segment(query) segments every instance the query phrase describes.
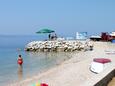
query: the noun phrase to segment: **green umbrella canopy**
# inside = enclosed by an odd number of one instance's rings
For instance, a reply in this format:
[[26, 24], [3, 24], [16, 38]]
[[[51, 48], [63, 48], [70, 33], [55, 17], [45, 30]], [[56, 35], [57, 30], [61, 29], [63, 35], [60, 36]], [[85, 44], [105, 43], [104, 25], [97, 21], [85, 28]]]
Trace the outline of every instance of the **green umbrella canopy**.
[[35, 33], [51, 33], [56, 31], [49, 29], [42, 29], [37, 32]]

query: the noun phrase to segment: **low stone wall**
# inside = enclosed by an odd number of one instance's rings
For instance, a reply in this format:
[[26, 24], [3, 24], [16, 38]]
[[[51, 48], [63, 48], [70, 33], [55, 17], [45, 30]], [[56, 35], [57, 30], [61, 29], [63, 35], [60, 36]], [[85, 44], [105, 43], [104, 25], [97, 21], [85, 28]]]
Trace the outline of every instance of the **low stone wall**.
[[115, 75], [115, 69], [113, 70], [106, 76], [100, 81], [93, 86], [107, 86], [108, 84], [112, 79]]

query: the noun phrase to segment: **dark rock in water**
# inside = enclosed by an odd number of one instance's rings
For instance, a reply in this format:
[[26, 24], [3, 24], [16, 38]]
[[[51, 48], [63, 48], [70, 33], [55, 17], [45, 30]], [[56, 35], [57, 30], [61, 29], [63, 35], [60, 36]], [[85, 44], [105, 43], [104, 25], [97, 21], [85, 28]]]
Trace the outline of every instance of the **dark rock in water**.
[[88, 46], [90, 47], [90, 51], [92, 51], [93, 50], [93, 46]]
[[27, 49], [24, 50], [29, 51], [31, 50], [27, 48]]

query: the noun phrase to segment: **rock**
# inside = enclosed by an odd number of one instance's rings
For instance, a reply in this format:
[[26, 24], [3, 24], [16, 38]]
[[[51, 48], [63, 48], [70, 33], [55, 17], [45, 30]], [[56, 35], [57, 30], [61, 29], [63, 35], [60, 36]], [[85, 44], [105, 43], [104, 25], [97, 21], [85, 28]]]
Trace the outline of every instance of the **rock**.
[[78, 50], [79, 51], [84, 50], [88, 50], [89, 47], [89, 50], [93, 50], [93, 44], [92, 44], [89, 42], [82, 41], [84, 42], [73, 40], [69, 41], [71, 40], [66, 40], [60, 41], [56, 40], [58, 41], [34, 41], [27, 44], [25, 48], [26, 51], [34, 51], [41, 52], [39, 51], [46, 52], [54, 52], [52, 51], [58, 52], [62, 52], [60, 51], [65, 52], [63, 51], [68, 52], [70, 52]]

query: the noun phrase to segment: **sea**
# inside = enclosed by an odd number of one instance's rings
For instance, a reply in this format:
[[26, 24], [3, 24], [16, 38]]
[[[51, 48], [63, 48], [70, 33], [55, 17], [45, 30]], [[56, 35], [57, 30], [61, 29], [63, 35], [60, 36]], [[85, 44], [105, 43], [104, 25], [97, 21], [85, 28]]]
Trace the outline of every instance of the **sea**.
[[[46, 39], [45, 36], [43, 37], [36, 35], [0, 35], [0, 86], [7, 86], [9, 84], [24, 80], [33, 76], [37, 75], [37, 74], [47, 70], [54, 67], [62, 62], [67, 59], [72, 58], [71, 54], [68, 52], [69, 53], [61, 52], [28, 52], [24, 50], [25, 47], [29, 42], [34, 41], [44, 40]], [[24, 62], [22, 67], [20, 68], [17, 63], [17, 59], [19, 54], [22, 55], [23, 60]]]

